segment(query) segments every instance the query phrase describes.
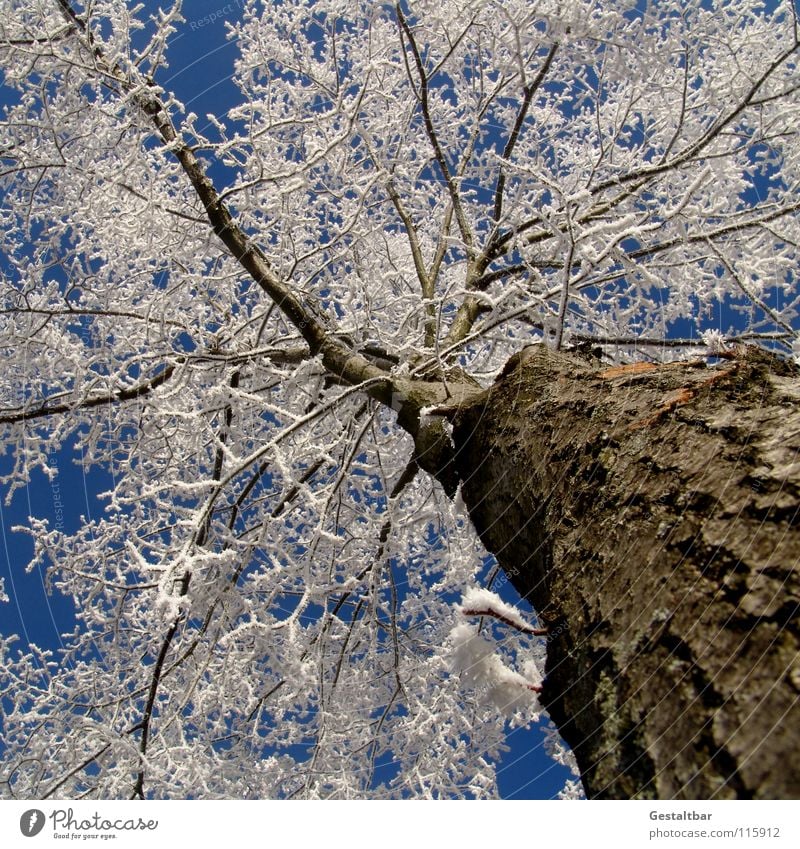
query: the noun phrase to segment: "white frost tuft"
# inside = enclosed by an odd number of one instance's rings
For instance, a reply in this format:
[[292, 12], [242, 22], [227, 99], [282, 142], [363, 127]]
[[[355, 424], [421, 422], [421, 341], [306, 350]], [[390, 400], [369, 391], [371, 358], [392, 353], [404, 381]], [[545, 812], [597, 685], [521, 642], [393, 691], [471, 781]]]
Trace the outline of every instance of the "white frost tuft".
[[725, 336], [718, 330], [714, 329], [710, 329], [705, 331], [701, 334], [701, 338], [707, 347], [709, 354], [718, 354], [727, 350]]
[[520, 614], [517, 609], [503, 601], [497, 594], [489, 590], [481, 588], [471, 588], [464, 594], [461, 604], [457, 606], [457, 610], [464, 615], [476, 615], [480, 613], [493, 616], [513, 626], [522, 631], [528, 631], [531, 627]]
[[493, 645], [478, 633], [477, 629], [467, 624], [459, 624], [450, 632], [449, 639], [452, 648], [451, 665], [453, 671], [460, 674], [464, 683], [479, 692], [482, 702], [492, 705], [508, 717], [517, 711], [537, 704], [537, 693], [531, 688], [538, 685], [539, 681], [532, 681], [509, 668], [493, 650]]

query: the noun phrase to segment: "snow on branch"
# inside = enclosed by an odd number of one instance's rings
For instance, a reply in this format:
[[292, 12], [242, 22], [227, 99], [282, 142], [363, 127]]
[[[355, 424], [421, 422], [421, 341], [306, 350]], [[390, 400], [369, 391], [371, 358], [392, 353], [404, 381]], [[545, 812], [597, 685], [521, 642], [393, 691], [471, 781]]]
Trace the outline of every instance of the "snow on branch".
[[520, 674], [509, 667], [494, 650], [494, 645], [472, 626], [463, 622], [451, 630], [449, 637], [451, 652], [451, 668], [454, 673], [459, 674], [466, 687], [474, 689], [483, 703], [494, 707], [507, 717], [524, 708], [538, 709], [537, 694], [541, 692], [541, 680], [534, 662], [529, 660], [524, 666], [525, 675]]
[[[461, 676], [463, 684], [476, 690], [482, 702], [495, 708], [508, 717], [525, 708], [539, 710], [537, 694], [541, 692], [541, 675], [533, 656], [522, 663], [522, 674], [509, 667], [496, 650], [495, 643], [480, 633], [477, 626], [461, 621], [451, 631], [449, 637], [451, 670]], [[516, 609], [501, 600], [497, 594], [482, 588], [470, 588], [463, 596], [462, 603], [456, 606], [457, 616], [491, 616], [519, 632], [529, 635], [542, 635], [547, 631], [530, 627]]]
[[539, 636], [543, 636], [548, 633], [546, 628], [536, 628], [528, 624], [514, 607], [502, 601], [498, 595], [486, 589], [480, 588], [472, 588], [465, 593], [461, 605], [457, 605], [457, 609], [463, 616], [489, 616], [523, 633]]

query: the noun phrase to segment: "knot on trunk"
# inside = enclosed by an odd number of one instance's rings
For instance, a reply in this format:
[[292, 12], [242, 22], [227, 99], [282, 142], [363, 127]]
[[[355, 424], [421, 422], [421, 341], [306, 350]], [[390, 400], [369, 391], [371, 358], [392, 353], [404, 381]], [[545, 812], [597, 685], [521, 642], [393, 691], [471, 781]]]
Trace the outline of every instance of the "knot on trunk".
[[454, 497], [459, 483], [459, 477], [455, 461], [455, 452], [451, 434], [451, 426], [442, 415], [429, 415], [421, 417], [419, 426], [414, 438], [415, 444], [414, 458], [419, 466], [438, 480], [449, 497]]

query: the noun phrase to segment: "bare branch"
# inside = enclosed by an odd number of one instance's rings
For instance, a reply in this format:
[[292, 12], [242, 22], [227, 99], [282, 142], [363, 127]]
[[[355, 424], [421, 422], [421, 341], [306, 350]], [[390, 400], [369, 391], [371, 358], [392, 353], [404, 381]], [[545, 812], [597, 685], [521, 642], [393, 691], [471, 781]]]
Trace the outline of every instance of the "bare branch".
[[434, 156], [448, 190], [462, 238], [469, 254], [472, 253], [474, 241], [462, 204], [458, 188], [455, 183], [432, 121], [429, 100], [429, 79], [424, 67], [421, 55], [413, 33], [398, 3], [394, 10], [407, 40], [413, 56], [419, 79], [419, 102], [427, 135], [434, 152]]

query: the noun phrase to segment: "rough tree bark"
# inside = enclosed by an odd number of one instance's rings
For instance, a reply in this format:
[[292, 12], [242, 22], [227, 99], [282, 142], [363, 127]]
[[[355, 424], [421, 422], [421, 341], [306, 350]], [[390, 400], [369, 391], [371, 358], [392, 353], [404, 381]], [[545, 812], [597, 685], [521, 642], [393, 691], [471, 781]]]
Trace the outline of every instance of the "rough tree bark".
[[651, 366], [647, 362], [615, 369], [536, 345], [514, 357], [491, 389], [454, 416], [454, 438], [463, 497], [481, 538], [551, 629], [543, 701], [577, 758], [589, 797], [726, 798], [800, 798], [800, 763], [793, 754], [800, 748], [800, 573], [800, 385], [795, 367], [759, 350], [746, 348], [708, 368], [704, 362]]

